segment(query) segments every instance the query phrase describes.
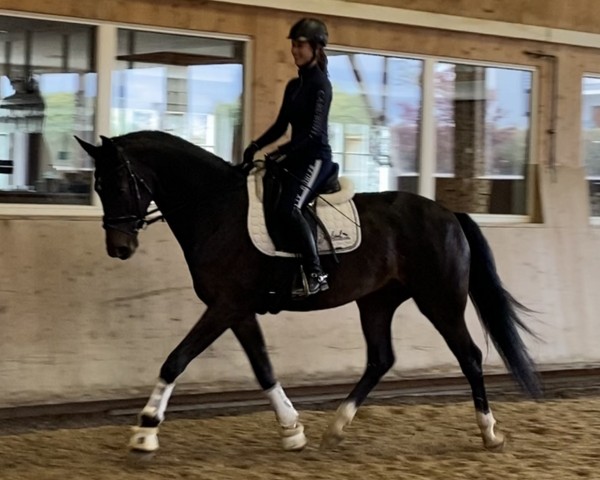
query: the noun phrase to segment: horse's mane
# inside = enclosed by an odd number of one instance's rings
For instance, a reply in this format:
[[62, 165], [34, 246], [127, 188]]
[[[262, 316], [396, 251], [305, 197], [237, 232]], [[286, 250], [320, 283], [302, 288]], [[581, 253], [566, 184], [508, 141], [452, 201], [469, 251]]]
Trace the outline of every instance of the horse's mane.
[[165, 149], [169, 154], [176, 155], [180, 158], [185, 157], [198, 161], [214, 164], [229, 165], [224, 159], [203, 148], [175, 135], [160, 131], [145, 130], [128, 133], [112, 139], [116, 144], [126, 149], [142, 149], [159, 150], [165, 153]]

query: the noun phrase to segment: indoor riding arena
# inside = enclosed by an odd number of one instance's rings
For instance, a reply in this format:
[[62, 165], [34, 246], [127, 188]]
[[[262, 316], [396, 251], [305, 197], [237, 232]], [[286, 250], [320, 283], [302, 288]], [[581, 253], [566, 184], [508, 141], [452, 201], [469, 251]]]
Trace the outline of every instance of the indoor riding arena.
[[[0, 0], [0, 464], [0, 479], [323, 479], [600, 479], [600, 161], [600, 13], [594, 0], [465, 0], [450, 2], [427, 0], [134, 0]], [[251, 249], [251, 227], [237, 234], [230, 219], [245, 218], [252, 192], [240, 175], [244, 150], [276, 121], [288, 82], [303, 73], [293, 52], [304, 41], [316, 56], [315, 42], [291, 36], [290, 29], [301, 18], [319, 19], [328, 31], [322, 42], [332, 94], [326, 134], [344, 186], [353, 185], [357, 239], [351, 250], [321, 256], [329, 276], [329, 290], [294, 299], [286, 281], [257, 285], [255, 278], [292, 278], [298, 260]], [[130, 140], [146, 130], [166, 144], [151, 150]], [[186, 141], [193, 163], [185, 163], [170, 143], [174, 135]], [[293, 128], [254, 157], [259, 160], [293, 136]], [[347, 239], [346, 227], [327, 227], [323, 238]], [[215, 181], [217, 173], [244, 186], [243, 193]], [[184, 195], [185, 202], [161, 209], [167, 194]], [[417, 211], [408, 212], [401, 199], [414, 199]], [[242, 203], [216, 203], [239, 195]], [[170, 177], [185, 180], [180, 186], [167, 184]], [[442, 303], [455, 291], [456, 303]], [[202, 233], [188, 242], [187, 231]]]

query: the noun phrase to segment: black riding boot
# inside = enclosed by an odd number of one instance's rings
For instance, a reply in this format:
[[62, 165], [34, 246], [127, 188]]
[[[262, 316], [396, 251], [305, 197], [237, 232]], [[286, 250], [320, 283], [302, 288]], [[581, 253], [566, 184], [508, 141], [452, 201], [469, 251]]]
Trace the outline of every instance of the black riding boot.
[[[328, 289], [327, 274], [323, 272], [321, 266], [315, 239], [308, 223], [299, 209], [294, 208], [291, 217], [293, 225], [293, 230], [298, 243], [299, 250], [303, 259], [302, 261], [307, 281], [307, 294], [311, 295]], [[294, 292], [295, 295], [300, 292]]]

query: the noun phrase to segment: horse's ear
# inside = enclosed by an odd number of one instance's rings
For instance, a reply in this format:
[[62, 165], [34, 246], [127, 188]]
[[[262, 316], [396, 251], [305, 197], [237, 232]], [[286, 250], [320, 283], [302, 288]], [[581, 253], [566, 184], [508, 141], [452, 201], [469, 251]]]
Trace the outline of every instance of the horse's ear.
[[83, 140], [77, 136], [75, 135], [74, 137], [80, 145], [92, 158], [96, 160], [99, 156], [100, 147], [94, 145]]
[[115, 159], [118, 157], [118, 151], [112, 139], [102, 135], [100, 135], [100, 136], [102, 143], [101, 147], [105, 153], [106, 154]]

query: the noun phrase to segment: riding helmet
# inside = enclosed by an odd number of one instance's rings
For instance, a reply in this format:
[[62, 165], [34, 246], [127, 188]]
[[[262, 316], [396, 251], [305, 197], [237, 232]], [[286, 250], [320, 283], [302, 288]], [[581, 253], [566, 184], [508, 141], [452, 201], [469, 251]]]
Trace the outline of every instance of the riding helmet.
[[288, 37], [290, 40], [306, 41], [326, 47], [328, 40], [328, 32], [325, 24], [320, 20], [313, 18], [303, 18], [297, 22], [291, 27]]

